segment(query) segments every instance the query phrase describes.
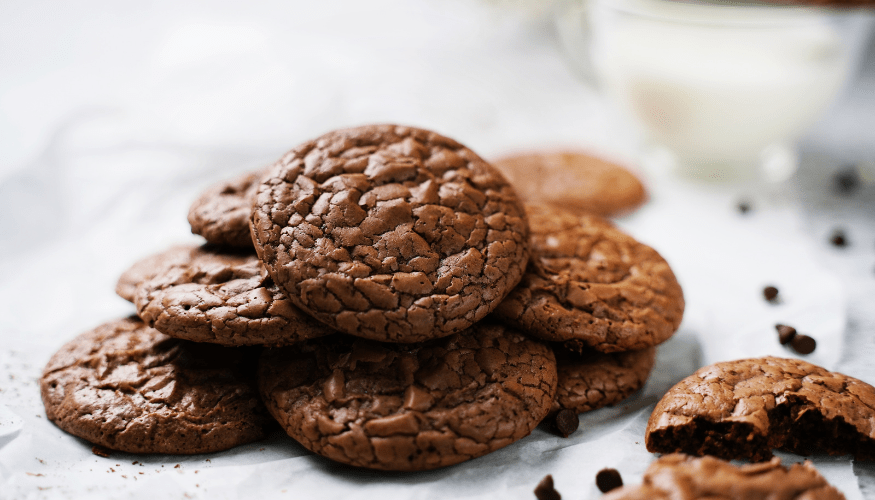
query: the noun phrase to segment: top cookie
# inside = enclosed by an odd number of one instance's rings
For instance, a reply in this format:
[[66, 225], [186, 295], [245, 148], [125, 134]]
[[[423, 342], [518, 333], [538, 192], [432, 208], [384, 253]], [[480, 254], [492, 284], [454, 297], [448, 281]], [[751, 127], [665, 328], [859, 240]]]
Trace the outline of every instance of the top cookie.
[[615, 228], [609, 221], [594, 215], [578, 216], [547, 205], [526, 204], [532, 232], [530, 240], [531, 261], [521, 282], [496, 309], [496, 315], [533, 335], [546, 340], [582, 343], [602, 352], [613, 352], [644, 349], [667, 340], [675, 331], [681, 322], [684, 306], [682, 290], [666, 261], [654, 250]]
[[249, 225], [249, 219], [260, 180], [265, 172], [265, 168], [259, 171], [246, 173], [233, 179], [220, 182], [207, 189], [191, 206], [188, 217], [192, 233], [203, 236], [208, 242], [221, 245], [227, 245], [240, 248], [252, 248], [252, 240]]
[[673, 387], [656, 406], [649, 420], [645, 437], [648, 451], [663, 453], [680, 451], [697, 455], [708, 454], [730, 459], [768, 460], [772, 455], [771, 449], [778, 448], [804, 455], [819, 451], [835, 455], [852, 454], [859, 459], [875, 460], [875, 387], [852, 377], [830, 371], [801, 360], [766, 357], [762, 358], [723, 362], [702, 368]]
[[437, 133], [415, 128], [386, 125], [337, 130], [294, 148], [272, 167], [258, 193], [251, 219], [255, 247], [273, 278], [299, 307], [338, 330], [370, 339], [394, 342], [412, 342], [445, 336], [464, 329], [487, 315], [520, 279], [527, 259], [527, 227], [524, 211], [513, 190], [501, 174], [466, 147]]
[[828, 483], [808, 461], [802, 464], [794, 464], [789, 468], [782, 466], [780, 459], [774, 458], [771, 462], [753, 465], [747, 464], [736, 467], [728, 462], [711, 457], [696, 458], [681, 454], [674, 454], [661, 457], [650, 465], [644, 475], [642, 486], [626, 486], [608, 493], [600, 500], [800, 500], [845, 500], [844, 495]]
[[604, 216], [616, 216], [633, 211], [647, 200], [647, 194], [641, 181], [633, 174], [621, 166], [580, 152], [564, 151], [545, 151], [510, 155], [491, 162], [508, 177], [523, 201], [546, 203], [579, 213], [593, 213]]

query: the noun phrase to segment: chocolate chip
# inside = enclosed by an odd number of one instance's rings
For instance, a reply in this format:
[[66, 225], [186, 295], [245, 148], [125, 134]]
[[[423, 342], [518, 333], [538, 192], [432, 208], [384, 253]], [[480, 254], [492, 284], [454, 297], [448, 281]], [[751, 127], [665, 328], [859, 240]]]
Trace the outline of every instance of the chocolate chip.
[[845, 234], [842, 229], [835, 229], [832, 234], [830, 241], [834, 246], [839, 247], [844, 247], [848, 245], [848, 242]]
[[787, 325], [777, 324], [775, 327], [778, 333], [779, 337], [779, 342], [783, 345], [787, 344], [793, 340], [797, 333], [795, 328]]
[[557, 490], [555, 490], [552, 475], [546, 475], [536, 487], [534, 491], [535, 495], [538, 500], [561, 500], [561, 496]]
[[620, 474], [616, 469], [610, 468], [605, 468], [598, 472], [596, 476], [596, 484], [598, 488], [602, 493], [606, 493], [612, 490], [623, 486], [622, 478]]
[[563, 409], [558, 412], [553, 423], [554, 429], [563, 437], [567, 437], [576, 431], [579, 426], [579, 419], [576, 411], [569, 409]]
[[94, 446], [93, 446], [91, 451], [95, 455], [105, 458], [109, 458], [110, 456], [110, 450], [106, 449], [106, 448], [96, 445]]
[[807, 335], [795, 335], [791, 341], [790, 344], [793, 349], [800, 354], [806, 355], [811, 353], [815, 350], [816, 346], [816, 341], [811, 337]]
[[751, 209], [751, 206], [749, 202], [745, 201], [740, 201], [737, 205], [737, 209], [739, 213], [744, 214], [748, 213]]
[[836, 191], [840, 194], [845, 195], [851, 194], [859, 188], [860, 184], [860, 178], [857, 169], [853, 166], [846, 166], [837, 172], [833, 177]]
[[763, 294], [766, 300], [772, 303], [776, 303], [778, 300], [778, 296], [779, 292], [777, 288], [773, 286], [768, 286], [763, 289]]

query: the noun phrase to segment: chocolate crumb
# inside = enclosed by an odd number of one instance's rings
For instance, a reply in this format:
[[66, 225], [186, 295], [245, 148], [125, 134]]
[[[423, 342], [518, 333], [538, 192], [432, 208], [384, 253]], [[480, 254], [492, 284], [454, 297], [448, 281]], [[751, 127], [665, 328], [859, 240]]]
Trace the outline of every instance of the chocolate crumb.
[[841, 169], [834, 175], [833, 179], [836, 191], [842, 195], [850, 195], [858, 189], [860, 185], [860, 179], [858, 171], [852, 164]]
[[176, 468], [180, 468], [180, 464], [177, 464], [173, 467]]
[[832, 234], [830, 241], [834, 246], [839, 247], [844, 247], [848, 245], [847, 236], [846, 238], [845, 232], [841, 229], [835, 229]]
[[793, 349], [800, 354], [806, 355], [812, 353], [816, 348], [816, 343], [815, 339], [807, 335], [797, 335], [791, 340], [790, 344]]
[[772, 303], [778, 303], [778, 297], [779, 291], [776, 287], [772, 286], [766, 286], [763, 290], [763, 294], [766, 300]]
[[554, 486], [552, 475], [547, 474], [536, 487], [534, 491], [535, 495], [538, 500], [561, 500], [561, 496]]
[[579, 426], [579, 419], [576, 411], [569, 409], [563, 409], [558, 412], [554, 420], [554, 428], [562, 437], [566, 438], [577, 430]]
[[605, 468], [598, 472], [596, 476], [596, 484], [598, 488], [602, 493], [606, 493], [612, 490], [623, 486], [622, 478], [620, 474], [616, 469], [610, 468]]
[[783, 345], [785, 345], [792, 341], [797, 334], [796, 329], [791, 326], [779, 324], [775, 325], [775, 327], [779, 336], [779, 342]]
[[737, 210], [742, 214], [746, 214], [751, 210], [751, 206], [749, 202], [747, 201], [739, 201], [737, 205]]
[[110, 456], [110, 450], [106, 449], [106, 448], [96, 445], [94, 446], [93, 446], [91, 451], [95, 455], [105, 458], [109, 458]]

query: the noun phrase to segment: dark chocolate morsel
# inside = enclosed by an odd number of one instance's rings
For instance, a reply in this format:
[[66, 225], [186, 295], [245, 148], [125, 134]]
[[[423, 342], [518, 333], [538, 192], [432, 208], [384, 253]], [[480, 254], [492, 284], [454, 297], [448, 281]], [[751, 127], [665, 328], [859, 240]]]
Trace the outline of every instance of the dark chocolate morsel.
[[791, 326], [779, 324], [775, 326], [779, 336], [779, 342], [783, 345], [785, 345], [792, 341], [796, 334], [797, 333], [795, 328]]
[[606, 468], [599, 471], [596, 476], [596, 485], [601, 492], [606, 493], [612, 490], [623, 486], [623, 482], [620, 473], [616, 469], [610, 468]]
[[816, 343], [815, 339], [807, 335], [795, 335], [791, 341], [790, 344], [793, 349], [800, 354], [806, 355], [812, 353], [816, 347]]
[[538, 484], [534, 491], [535, 495], [538, 500], [561, 500], [561, 496], [554, 486], [552, 475], [547, 475]]
[[563, 437], [567, 437], [576, 431], [579, 426], [579, 419], [576, 411], [569, 409], [562, 409], [556, 415], [554, 421], [554, 429]]
[[778, 297], [779, 291], [776, 287], [772, 286], [768, 286], [763, 289], [763, 294], [766, 300], [770, 302], [776, 302]]

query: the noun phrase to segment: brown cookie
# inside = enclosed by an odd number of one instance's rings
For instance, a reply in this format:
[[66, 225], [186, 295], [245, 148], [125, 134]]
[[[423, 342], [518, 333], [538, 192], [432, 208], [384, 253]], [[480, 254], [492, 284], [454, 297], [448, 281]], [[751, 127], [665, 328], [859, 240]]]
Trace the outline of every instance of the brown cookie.
[[550, 410], [556, 387], [556, 364], [550, 348], [504, 326], [484, 321], [458, 334], [418, 344], [383, 343], [346, 336], [320, 339], [285, 348], [265, 351], [259, 366], [259, 387], [269, 410], [289, 435], [308, 449], [336, 461], [361, 467], [389, 470], [424, 470], [447, 466], [483, 455], [512, 443], [529, 434]]
[[582, 354], [572, 353], [562, 347], [553, 349], [557, 360], [558, 381], [556, 398], [551, 413], [557, 412], [563, 409], [569, 409], [582, 413], [618, 403], [642, 387], [645, 383], [655, 363], [657, 349], [653, 347], [637, 351], [630, 351], [607, 354], [589, 350]]
[[801, 360], [767, 357], [718, 363], [702, 368], [673, 387], [656, 406], [649, 420], [645, 435], [647, 450], [660, 453], [683, 452], [698, 455], [708, 454], [728, 459], [768, 460], [772, 455], [771, 449], [780, 449], [800, 454], [825, 453], [836, 455], [852, 454], [858, 459], [875, 460], [875, 387], [854, 378], [830, 371]]
[[459, 143], [424, 129], [385, 125], [360, 127], [332, 132], [289, 151], [271, 170], [261, 186], [251, 219], [256, 248], [274, 280], [281, 285], [297, 305], [323, 322], [350, 334], [381, 341], [414, 342], [445, 336], [462, 330], [486, 316], [520, 279], [527, 259], [527, 228], [524, 212], [509, 184], [500, 173]]
[[551, 204], [576, 213], [592, 213], [608, 217], [620, 215], [635, 210], [647, 200], [647, 194], [642, 183], [633, 173], [621, 166], [580, 152], [566, 151], [543, 151], [506, 156], [491, 162], [508, 177], [523, 201]]
[[237, 349], [189, 342], [170, 338], [148, 327], [135, 317], [107, 323], [77, 337], [60, 349], [49, 361], [40, 380], [42, 398], [48, 418], [65, 431], [106, 448], [133, 453], [191, 454], [218, 451], [263, 438], [270, 418], [258, 396], [255, 380], [255, 359], [258, 353], [251, 348]]
[[134, 264], [121, 275], [116, 286], [116, 293], [126, 300], [133, 302], [136, 294], [136, 286], [154, 277], [159, 273], [177, 264], [188, 262], [196, 255], [201, 252], [201, 247], [194, 245], [177, 245], [161, 253], [144, 258]]
[[189, 253], [187, 261], [181, 259], [155, 273], [153, 277], [138, 286], [134, 301], [139, 315], [148, 325], [170, 336], [198, 342], [210, 342], [229, 346], [252, 345], [286, 345], [302, 340], [331, 334], [333, 330], [299, 310], [271, 280], [259, 259], [251, 250], [238, 252], [222, 251], [212, 246], [205, 246]]
[[682, 290], [666, 261], [654, 250], [615, 228], [609, 221], [594, 215], [578, 216], [548, 205], [526, 204], [531, 230], [530, 245], [531, 259], [521, 282], [495, 310], [497, 316], [535, 336], [549, 341], [564, 341], [589, 346], [601, 352], [613, 352], [644, 349], [667, 340], [678, 328], [683, 315], [684, 301]]
[[265, 172], [265, 169], [254, 172], [250, 172], [229, 180], [218, 183], [207, 189], [191, 206], [188, 217], [192, 233], [203, 236], [209, 243], [245, 248], [252, 248], [252, 239], [249, 226], [249, 220], [259, 183]]
[[697, 458], [681, 454], [672, 454], [661, 457], [649, 466], [643, 477], [643, 484], [639, 486], [626, 486], [613, 490], [600, 500], [806, 500], [845, 500], [844, 495], [826, 481], [810, 462], [798, 463], [788, 468], [781, 465], [780, 459], [776, 457], [769, 462], [736, 466], [728, 462], [709, 456]]

